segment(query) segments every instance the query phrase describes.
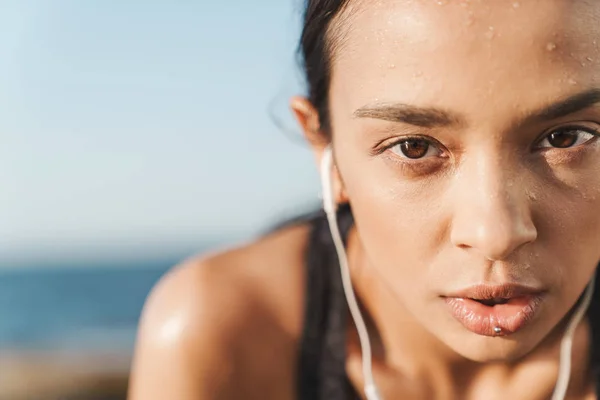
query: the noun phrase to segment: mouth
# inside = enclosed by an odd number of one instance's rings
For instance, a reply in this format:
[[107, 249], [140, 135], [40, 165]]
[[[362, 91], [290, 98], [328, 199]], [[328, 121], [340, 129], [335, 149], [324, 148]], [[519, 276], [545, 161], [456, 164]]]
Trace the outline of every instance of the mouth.
[[476, 301], [484, 305], [492, 307], [496, 305], [502, 304], [506, 304], [512, 299], [508, 298], [495, 298], [491, 299], [470, 299]]
[[451, 315], [467, 329], [474, 333], [485, 336], [505, 336], [513, 334], [525, 327], [537, 314], [543, 301], [544, 292], [539, 289], [513, 284], [498, 285], [478, 285], [442, 297], [446, 304]]

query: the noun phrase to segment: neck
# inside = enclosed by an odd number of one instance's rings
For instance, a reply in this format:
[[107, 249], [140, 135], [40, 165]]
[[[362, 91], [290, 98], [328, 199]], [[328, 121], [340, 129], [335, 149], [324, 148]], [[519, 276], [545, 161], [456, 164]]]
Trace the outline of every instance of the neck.
[[[535, 348], [521, 359], [508, 362], [480, 363], [467, 359], [454, 351], [434, 336], [419, 323], [392, 292], [386, 283], [368, 263], [358, 237], [354, 228], [350, 233], [348, 245], [348, 256], [354, 288], [363, 308], [364, 316], [370, 332], [374, 362], [381, 363], [402, 373], [410, 379], [421, 380], [434, 389], [440, 398], [446, 397], [443, 393], [452, 393], [466, 399], [466, 393], [482, 385], [482, 382], [492, 382], [499, 389], [534, 381], [544, 394], [551, 393], [555, 385], [559, 362], [560, 345], [570, 314]], [[589, 352], [590, 346], [589, 325], [585, 319], [577, 329], [574, 339], [573, 356], [573, 365], [568, 393], [582, 393], [590, 390], [590, 373]]]

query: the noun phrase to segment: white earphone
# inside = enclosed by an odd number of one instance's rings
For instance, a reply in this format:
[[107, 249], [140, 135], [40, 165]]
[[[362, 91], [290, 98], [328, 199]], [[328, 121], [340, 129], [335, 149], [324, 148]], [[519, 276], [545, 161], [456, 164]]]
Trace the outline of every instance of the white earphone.
[[[351, 314], [358, 332], [362, 354], [362, 368], [365, 382], [364, 390], [367, 400], [383, 400], [379, 394], [373, 377], [371, 348], [368, 332], [357, 302], [352, 286], [346, 251], [343, 243], [337, 221], [337, 206], [335, 202], [332, 181], [333, 155], [331, 146], [327, 146], [323, 153], [320, 172], [322, 187], [323, 207], [327, 217], [331, 234], [339, 261], [344, 292]], [[569, 322], [561, 341], [559, 369], [556, 385], [551, 400], [564, 400], [570, 379], [573, 336], [578, 325], [583, 318], [589, 306], [593, 295], [596, 273], [592, 278], [586, 289], [579, 305]]]

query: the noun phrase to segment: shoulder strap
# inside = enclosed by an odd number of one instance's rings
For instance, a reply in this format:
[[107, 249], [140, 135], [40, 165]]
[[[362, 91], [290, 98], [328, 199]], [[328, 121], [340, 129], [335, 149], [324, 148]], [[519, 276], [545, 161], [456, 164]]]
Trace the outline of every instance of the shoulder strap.
[[591, 331], [591, 350], [590, 359], [592, 378], [596, 386], [596, 397], [600, 400], [600, 277], [598, 277], [595, 282], [594, 294], [587, 313]]
[[[331, 237], [327, 220], [323, 212], [312, 221], [312, 228], [306, 251], [306, 285], [304, 325], [301, 342], [298, 369], [298, 400], [349, 400], [358, 398], [347, 378], [345, 370], [346, 360], [346, 338], [348, 309], [343, 290], [337, 255]], [[353, 222], [349, 207], [345, 206], [338, 211], [338, 222], [345, 242]]]

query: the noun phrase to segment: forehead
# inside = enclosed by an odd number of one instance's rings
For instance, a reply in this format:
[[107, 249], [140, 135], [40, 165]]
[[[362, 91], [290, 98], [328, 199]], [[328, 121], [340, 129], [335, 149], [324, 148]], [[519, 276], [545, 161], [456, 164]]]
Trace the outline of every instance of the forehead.
[[395, 101], [456, 108], [458, 100], [463, 108], [481, 109], [482, 102], [513, 107], [532, 107], [598, 84], [600, 77], [600, 2], [581, 0], [529, 0], [507, 1], [481, 0], [356, 0], [331, 27], [331, 37], [334, 42], [332, 58], [332, 102], [338, 97], [350, 110], [370, 102]]

